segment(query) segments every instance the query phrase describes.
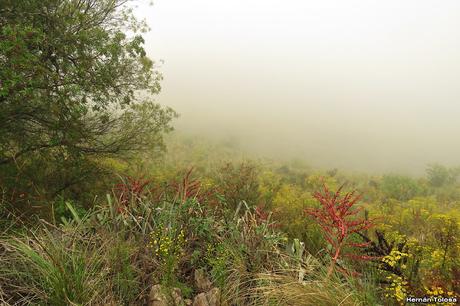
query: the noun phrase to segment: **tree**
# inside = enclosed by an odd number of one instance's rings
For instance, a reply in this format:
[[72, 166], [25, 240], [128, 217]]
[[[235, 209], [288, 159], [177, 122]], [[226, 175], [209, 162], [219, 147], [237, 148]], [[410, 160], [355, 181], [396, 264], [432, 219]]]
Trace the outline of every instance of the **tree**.
[[426, 170], [428, 180], [431, 186], [436, 187], [441, 187], [447, 185], [452, 184], [456, 182], [459, 175], [459, 169], [457, 168], [448, 169], [447, 167], [437, 164], [429, 164]]
[[[0, 3], [0, 167], [4, 168], [3, 173], [20, 173], [24, 173], [39, 162], [48, 161], [58, 173], [69, 173], [70, 169], [86, 168], [81, 164], [105, 156], [119, 156], [126, 153], [162, 147], [162, 134], [171, 130], [170, 121], [176, 115], [174, 111], [154, 103], [148, 96], [159, 92], [161, 76], [156, 70], [154, 62], [147, 57], [143, 47], [144, 41], [140, 33], [146, 29], [146, 25], [135, 18], [127, 0], [5, 0]], [[68, 178], [55, 189], [64, 188], [73, 181]], [[55, 176], [51, 170], [48, 176]]]

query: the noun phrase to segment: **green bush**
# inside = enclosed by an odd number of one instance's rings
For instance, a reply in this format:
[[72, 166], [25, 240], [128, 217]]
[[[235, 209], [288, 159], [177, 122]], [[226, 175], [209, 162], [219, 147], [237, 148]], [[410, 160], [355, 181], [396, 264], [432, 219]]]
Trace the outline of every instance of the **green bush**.
[[402, 201], [406, 201], [415, 197], [423, 194], [423, 190], [421, 186], [412, 178], [400, 175], [385, 175], [382, 179], [381, 185], [381, 189], [384, 196], [388, 198], [396, 199]]

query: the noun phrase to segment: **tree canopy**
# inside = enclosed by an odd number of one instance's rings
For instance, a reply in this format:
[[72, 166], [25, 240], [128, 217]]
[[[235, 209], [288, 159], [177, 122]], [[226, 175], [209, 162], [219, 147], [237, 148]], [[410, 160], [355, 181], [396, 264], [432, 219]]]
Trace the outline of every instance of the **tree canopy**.
[[11, 170], [10, 174], [30, 168], [39, 161], [55, 161], [54, 171], [48, 166], [48, 175], [56, 175], [60, 168], [84, 168], [81, 163], [91, 158], [106, 156], [118, 156], [125, 153], [162, 147], [162, 134], [171, 130], [170, 121], [177, 114], [171, 109], [162, 107], [151, 99], [151, 95], [160, 92], [161, 74], [157, 71], [154, 62], [146, 56], [142, 34], [147, 28], [145, 23], [136, 19], [128, 0], [5, 0], [0, 3], [0, 167]]

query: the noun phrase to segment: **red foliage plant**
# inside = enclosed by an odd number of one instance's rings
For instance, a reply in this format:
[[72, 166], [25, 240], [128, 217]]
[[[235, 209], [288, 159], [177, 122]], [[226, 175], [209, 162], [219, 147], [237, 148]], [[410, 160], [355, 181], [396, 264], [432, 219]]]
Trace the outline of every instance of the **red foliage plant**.
[[256, 219], [259, 224], [266, 223], [268, 223], [268, 227], [271, 228], [276, 228], [280, 227], [280, 224], [279, 224], [275, 221], [270, 220], [271, 213], [266, 211], [265, 207], [261, 204], [259, 204], [259, 205], [255, 207], [255, 215]]
[[192, 176], [194, 169], [193, 167], [190, 167], [180, 179], [177, 179], [170, 182], [169, 185], [172, 189], [175, 195], [174, 201], [176, 201], [180, 204], [184, 204], [188, 199], [193, 199], [202, 204], [206, 202], [207, 203], [215, 206], [214, 196], [213, 196], [216, 192], [215, 188], [206, 188], [199, 179], [193, 178]]
[[192, 198], [197, 198], [199, 194], [201, 187], [201, 181], [192, 178], [193, 167], [191, 167], [185, 174], [183, 178], [178, 182], [172, 182], [171, 185], [175, 189], [176, 193], [176, 197], [180, 203], [185, 203], [187, 199]]
[[362, 209], [353, 206], [361, 199], [361, 195], [355, 195], [355, 191], [349, 192], [344, 195], [341, 194], [343, 185], [335, 192], [330, 192], [325, 184], [322, 192], [318, 191], [314, 193], [314, 198], [318, 200], [321, 205], [319, 208], [306, 209], [305, 212], [310, 216], [315, 219], [322, 231], [324, 237], [332, 247], [330, 253], [332, 258], [328, 273], [329, 277], [337, 265], [338, 260], [343, 257], [347, 257], [360, 260], [370, 260], [374, 257], [349, 253], [345, 254], [345, 249], [354, 248], [363, 248], [368, 246], [370, 242], [360, 243], [355, 243], [351, 238], [353, 235], [369, 229], [375, 225], [375, 219], [369, 220], [365, 218], [360, 218], [356, 216]]
[[264, 207], [261, 205], [257, 205], [255, 209], [255, 213], [258, 219], [264, 222], [267, 221], [270, 215], [269, 213], [265, 211]]
[[116, 184], [114, 188], [114, 192], [118, 200], [118, 212], [121, 213], [126, 210], [130, 203], [139, 201], [144, 193], [146, 188], [152, 181], [146, 179], [129, 177], [121, 183]]

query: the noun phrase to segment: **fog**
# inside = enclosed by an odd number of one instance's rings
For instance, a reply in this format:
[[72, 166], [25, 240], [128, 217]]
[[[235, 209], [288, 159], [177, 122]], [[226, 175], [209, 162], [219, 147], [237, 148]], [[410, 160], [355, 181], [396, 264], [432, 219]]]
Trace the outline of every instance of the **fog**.
[[243, 149], [270, 157], [303, 159], [313, 166], [325, 168], [336, 167], [351, 170], [421, 174], [428, 163], [436, 162], [449, 166], [460, 165], [460, 24], [460, 0], [433, 1], [419, 0], [354, 1], [334, 0], [311, 1], [305, 0], [155, 0], [153, 6], [140, 3], [135, 13], [147, 20], [152, 30], [145, 35], [147, 52], [152, 59], [165, 61], [158, 67], [163, 74], [162, 91], [156, 98], [159, 103], [173, 107], [181, 116], [175, 123], [176, 129], [205, 137], [237, 139]]

